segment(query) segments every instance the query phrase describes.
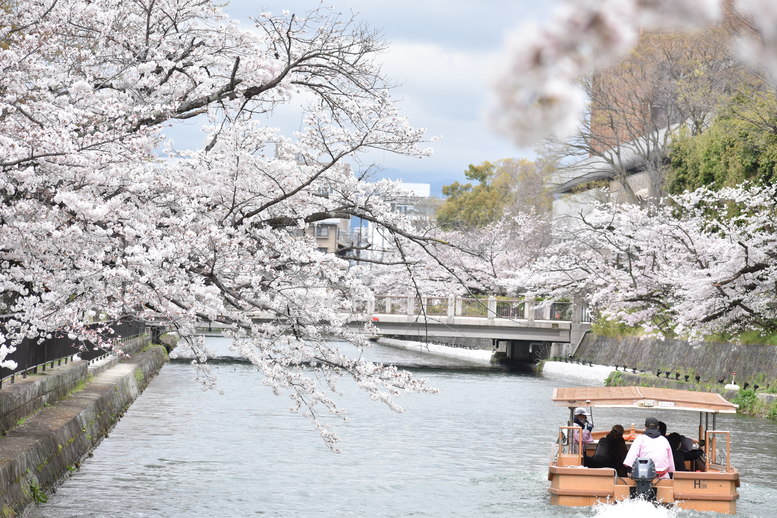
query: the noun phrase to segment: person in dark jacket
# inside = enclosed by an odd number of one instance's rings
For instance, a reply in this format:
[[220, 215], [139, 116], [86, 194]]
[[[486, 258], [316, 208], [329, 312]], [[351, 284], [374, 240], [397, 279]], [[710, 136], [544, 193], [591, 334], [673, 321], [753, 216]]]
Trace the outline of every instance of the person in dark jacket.
[[627, 448], [623, 437], [624, 429], [621, 425], [616, 424], [606, 436], [600, 439], [591, 462], [591, 467], [609, 467], [615, 469], [618, 475], [622, 477], [626, 475], [626, 469], [623, 462], [627, 454]]
[[675, 432], [674, 432], [666, 436], [672, 450], [675, 466], [675, 471], [686, 471], [685, 462], [685, 455], [681, 448], [682, 440], [683, 436]]

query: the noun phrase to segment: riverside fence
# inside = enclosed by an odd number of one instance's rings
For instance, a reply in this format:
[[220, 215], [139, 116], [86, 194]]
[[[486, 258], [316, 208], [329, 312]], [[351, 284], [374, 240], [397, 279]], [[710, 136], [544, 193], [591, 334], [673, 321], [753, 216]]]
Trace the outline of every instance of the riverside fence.
[[[44, 372], [48, 366], [53, 369], [55, 363], [59, 365], [72, 361], [74, 356], [78, 355], [81, 360], [94, 361], [106, 356], [111, 352], [91, 341], [81, 340], [73, 340], [64, 335], [59, 335], [39, 341], [37, 338], [25, 339], [17, 345], [15, 351], [7, 355], [6, 359], [16, 362], [16, 369], [0, 368], [0, 389], [4, 382], [14, 383], [16, 375], [21, 375], [24, 379], [29, 374], [37, 374], [39, 369]], [[112, 332], [105, 333], [102, 337], [115, 343], [143, 334], [145, 330], [145, 321], [125, 320], [107, 326]], [[13, 317], [12, 315], [0, 316], [0, 328], [4, 322]], [[10, 341], [5, 341], [4, 346], [11, 346]], [[94, 324], [96, 330], [99, 324]]]

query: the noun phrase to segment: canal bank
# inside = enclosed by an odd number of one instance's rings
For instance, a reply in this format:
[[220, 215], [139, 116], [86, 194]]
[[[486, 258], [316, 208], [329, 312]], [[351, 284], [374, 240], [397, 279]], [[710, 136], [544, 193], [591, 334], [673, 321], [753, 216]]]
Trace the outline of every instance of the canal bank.
[[733, 380], [742, 387], [758, 387], [762, 389], [772, 386], [777, 387], [777, 347], [766, 345], [747, 345], [717, 342], [706, 342], [694, 343], [681, 340], [644, 337], [604, 337], [589, 333], [580, 343], [573, 355], [573, 359], [582, 362], [617, 366], [622, 370], [652, 373], [657, 377], [693, 383], [703, 386], [707, 390], [717, 390]]
[[147, 335], [143, 335], [124, 345], [125, 356], [121, 358], [115, 356], [90, 364], [78, 361], [55, 367], [4, 386], [0, 392], [0, 414], [3, 418], [4, 433], [0, 440], [0, 518], [21, 517], [31, 505], [44, 501], [69, 474], [77, 470], [81, 462], [107, 435], [126, 410], [163, 366], [167, 358], [166, 350], [160, 346], [151, 346]]

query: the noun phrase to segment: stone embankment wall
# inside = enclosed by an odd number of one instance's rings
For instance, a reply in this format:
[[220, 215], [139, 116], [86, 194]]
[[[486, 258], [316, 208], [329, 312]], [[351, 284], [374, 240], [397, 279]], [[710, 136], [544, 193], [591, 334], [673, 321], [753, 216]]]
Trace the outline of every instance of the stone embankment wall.
[[83, 458], [88, 455], [107, 434], [134, 400], [163, 365], [167, 358], [165, 348], [158, 346], [146, 347], [149, 343], [147, 336], [123, 347], [130, 355], [121, 359], [114, 357], [92, 365], [81, 362], [68, 363], [4, 386], [0, 393], [0, 411], [4, 432], [0, 439], [0, 518], [21, 517], [28, 506], [45, 499], [68, 474], [78, 468]]
[[[684, 380], [685, 375], [689, 375], [689, 381], [705, 386], [718, 384], [719, 380], [729, 383], [736, 372], [736, 383], [742, 386], [746, 383], [764, 388], [768, 386], [777, 387], [777, 347], [765, 345], [741, 345], [726, 343], [702, 343], [696, 344], [678, 340], [662, 340], [638, 337], [609, 338], [588, 334], [583, 340], [573, 356], [578, 359], [602, 365], [616, 365], [651, 373], [661, 372], [661, 377], [665, 377], [668, 371], [671, 379], [675, 378], [676, 373], [680, 373], [680, 380]], [[700, 379], [696, 382], [697, 374]]]

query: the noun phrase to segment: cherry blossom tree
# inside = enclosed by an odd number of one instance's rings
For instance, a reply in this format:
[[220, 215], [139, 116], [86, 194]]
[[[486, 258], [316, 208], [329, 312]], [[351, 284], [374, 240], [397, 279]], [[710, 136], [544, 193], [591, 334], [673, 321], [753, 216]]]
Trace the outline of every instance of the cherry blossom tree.
[[400, 243], [385, 252], [383, 264], [375, 266], [369, 271], [369, 284], [375, 292], [386, 295], [444, 297], [453, 294], [462, 296], [503, 295], [522, 292], [527, 281], [525, 276], [533, 274], [532, 264], [544, 255], [546, 247], [550, 246], [552, 237], [550, 212], [531, 213], [512, 210], [499, 220], [478, 229], [455, 231], [445, 231], [430, 226], [426, 233], [432, 238], [425, 242]]
[[[559, 236], [561, 243], [534, 265], [533, 290], [544, 295], [564, 296], [579, 292], [609, 317], [628, 324], [637, 324], [659, 334], [670, 332], [693, 337], [721, 331], [735, 332], [752, 328], [774, 332], [777, 315], [774, 262], [775, 238], [775, 189], [740, 186], [715, 193], [704, 189], [656, 202], [656, 207], [642, 208], [630, 204], [602, 206], [582, 218], [582, 225], [573, 235]], [[772, 2], [761, 0], [703, 1], [623, 0], [563, 2], [554, 19], [544, 27], [525, 26], [516, 31], [509, 45], [506, 66], [498, 84], [499, 108], [494, 122], [522, 145], [550, 136], [566, 138], [580, 128], [586, 101], [579, 79], [616, 64], [635, 48], [640, 29], [672, 29], [698, 26], [719, 21], [724, 9], [731, 9], [744, 20], [745, 29], [730, 42], [740, 59], [765, 76], [777, 77], [777, 10]]]
[[553, 252], [535, 264], [535, 288], [557, 296], [576, 292], [583, 294], [607, 317], [631, 325], [643, 326], [648, 332], [660, 335], [673, 334], [697, 339], [706, 335], [723, 331], [731, 333], [754, 329], [773, 333], [777, 328], [777, 261], [777, 187], [741, 187], [712, 191], [704, 189], [664, 199], [657, 206], [646, 208], [631, 204], [603, 205], [583, 218], [584, 225], [576, 231], [574, 238], [554, 247]]
[[[358, 161], [363, 152], [375, 149], [416, 156], [426, 156], [423, 131], [411, 127], [392, 102], [391, 88], [373, 58], [384, 46], [376, 33], [331, 10], [322, 7], [306, 15], [262, 13], [249, 31], [241, 28], [207, 0], [26, 0], [6, 3], [0, 11], [0, 279], [2, 312], [11, 315], [0, 337], [13, 341], [67, 332], [72, 338], [93, 338], [92, 320], [111, 322], [127, 317], [169, 320], [200, 354], [201, 345], [194, 336], [194, 325], [200, 318], [228, 325], [238, 350], [262, 371], [265, 385], [291, 396], [294, 410], [311, 417], [328, 445], [334, 447], [337, 437], [319, 420], [319, 411], [343, 415], [332, 396], [338, 378], [350, 377], [372, 397], [398, 410], [394, 398], [405, 391], [431, 391], [422, 381], [391, 367], [348, 357], [331, 344], [332, 339], [365, 344], [364, 332], [348, 320], [361, 312], [372, 293], [343, 259], [317, 251], [310, 227], [325, 218], [357, 216], [380, 225], [398, 241], [423, 244], [427, 239], [390, 211], [384, 200], [393, 192], [390, 184], [367, 184], [353, 175], [345, 160]], [[180, 152], [164, 144], [161, 131], [173, 121], [205, 117], [210, 124], [204, 148]], [[304, 128], [289, 137], [266, 123], [278, 105], [306, 102]]]

